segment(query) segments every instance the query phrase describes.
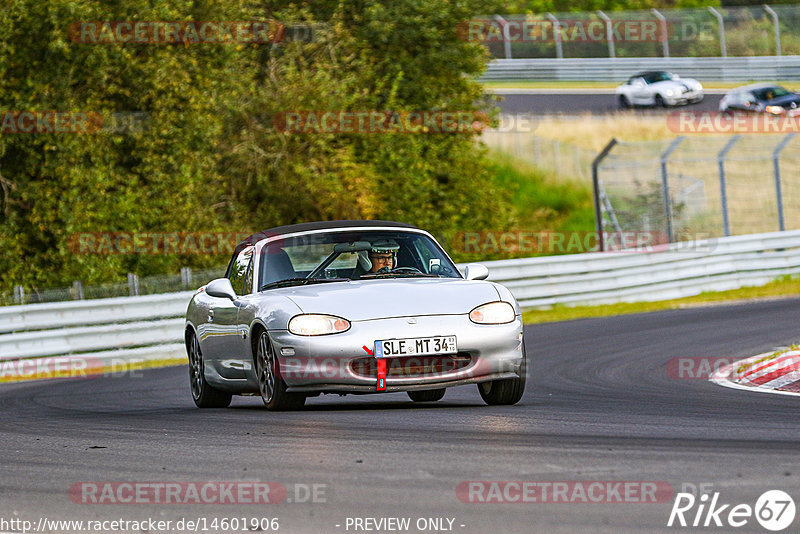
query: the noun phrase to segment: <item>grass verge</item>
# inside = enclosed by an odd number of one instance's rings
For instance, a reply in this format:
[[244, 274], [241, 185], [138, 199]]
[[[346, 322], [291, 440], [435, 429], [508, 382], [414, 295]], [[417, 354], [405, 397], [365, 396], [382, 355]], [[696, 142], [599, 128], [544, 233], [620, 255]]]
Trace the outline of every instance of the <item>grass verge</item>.
[[677, 299], [653, 302], [622, 303], [606, 305], [580, 306], [570, 307], [561, 305], [557, 305], [549, 309], [524, 311], [523, 318], [525, 324], [541, 323], [597, 317], [613, 316], [702, 306], [707, 305], [727, 304], [756, 299], [800, 296], [800, 276], [783, 276], [763, 286], [741, 288], [727, 291], [707, 292], [694, 296]]
[[509, 225], [501, 228], [473, 228], [463, 234], [459, 240], [454, 239], [449, 248], [455, 260], [461, 262], [499, 260], [552, 254], [586, 252], [581, 248], [548, 250], [536, 236], [553, 234], [567, 235], [591, 232], [594, 227], [594, 210], [590, 184], [555, 176], [552, 172], [542, 169], [499, 150], [491, 150], [489, 157], [490, 169], [495, 189], [507, 195], [510, 211]]

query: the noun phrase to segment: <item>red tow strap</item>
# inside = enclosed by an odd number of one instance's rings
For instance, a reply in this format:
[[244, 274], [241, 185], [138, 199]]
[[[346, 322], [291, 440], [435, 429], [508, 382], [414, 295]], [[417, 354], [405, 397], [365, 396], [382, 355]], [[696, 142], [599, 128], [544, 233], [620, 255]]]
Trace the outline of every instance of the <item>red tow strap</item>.
[[377, 384], [376, 391], [386, 391], [386, 358], [377, 358]]
[[[382, 354], [376, 355], [377, 374], [377, 378], [376, 391], [386, 391], [386, 361]], [[373, 356], [373, 350], [370, 349], [365, 345], [361, 347], [371, 356]]]

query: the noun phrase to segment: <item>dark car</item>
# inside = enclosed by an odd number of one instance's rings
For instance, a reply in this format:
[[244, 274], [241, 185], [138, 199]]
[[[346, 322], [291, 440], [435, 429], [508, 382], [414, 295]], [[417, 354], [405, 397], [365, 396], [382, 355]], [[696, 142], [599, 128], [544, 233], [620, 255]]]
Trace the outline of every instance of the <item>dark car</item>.
[[793, 116], [800, 114], [800, 95], [775, 84], [754, 84], [733, 89], [724, 96], [720, 103], [719, 108], [721, 112], [728, 112], [741, 111]]

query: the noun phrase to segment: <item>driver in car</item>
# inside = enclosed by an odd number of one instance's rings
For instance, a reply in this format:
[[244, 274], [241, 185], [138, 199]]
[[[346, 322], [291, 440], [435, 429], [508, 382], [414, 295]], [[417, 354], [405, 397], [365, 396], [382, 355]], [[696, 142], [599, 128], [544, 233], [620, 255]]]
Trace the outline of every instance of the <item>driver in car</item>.
[[364, 274], [370, 273], [385, 272], [393, 270], [396, 264], [396, 260], [397, 252], [400, 247], [396, 241], [389, 239], [381, 239], [372, 243], [371, 250], [358, 253], [358, 262], [351, 278], [357, 278]]

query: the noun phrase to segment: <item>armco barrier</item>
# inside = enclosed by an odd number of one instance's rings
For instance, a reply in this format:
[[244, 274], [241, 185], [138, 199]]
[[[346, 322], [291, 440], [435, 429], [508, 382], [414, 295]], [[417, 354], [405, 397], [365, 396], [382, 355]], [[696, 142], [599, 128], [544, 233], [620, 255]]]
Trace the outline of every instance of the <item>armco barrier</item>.
[[[748, 285], [760, 285], [782, 275], [800, 273], [800, 231], [791, 231], [728, 237], [714, 240], [672, 244], [667, 251], [595, 253], [495, 261], [485, 263], [490, 270], [490, 279], [505, 284], [524, 307], [544, 307], [556, 304], [597, 304], [630, 301], [650, 301], [694, 295], [704, 291], [732, 289]], [[71, 354], [84, 354], [96, 359], [132, 359], [181, 361], [185, 356], [182, 345], [184, 314], [192, 292], [170, 294], [16, 306], [0, 308], [0, 361]]]
[[622, 83], [636, 72], [651, 70], [665, 70], [672, 71], [684, 77], [696, 78], [702, 81], [721, 81], [744, 82], [751, 80], [800, 80], [800, 56], [761, 56], [757, 57], [725, 57], [623, 58], [581, 58], [501, 59], [493, 60], [481, 80], [486, 81], [610, 81]]

